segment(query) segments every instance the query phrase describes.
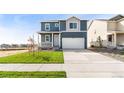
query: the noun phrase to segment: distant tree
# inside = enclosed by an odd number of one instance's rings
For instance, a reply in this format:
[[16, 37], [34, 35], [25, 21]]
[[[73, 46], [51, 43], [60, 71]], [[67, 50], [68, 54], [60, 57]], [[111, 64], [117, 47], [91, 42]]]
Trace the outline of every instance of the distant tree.
[[33, 52], [33, 56], [36, 56], [34, 55], [35, 43], [34, 38], [29, 37], [28, 42], [28, 49], [29, 53], [32, 52]]
[[11, 47], [14, 48], [19, 48], [19, 45], [17, 44], [11, 44]]
[[27, 44], [20, 44], [20, 47], [23, 48], [27, 48]]

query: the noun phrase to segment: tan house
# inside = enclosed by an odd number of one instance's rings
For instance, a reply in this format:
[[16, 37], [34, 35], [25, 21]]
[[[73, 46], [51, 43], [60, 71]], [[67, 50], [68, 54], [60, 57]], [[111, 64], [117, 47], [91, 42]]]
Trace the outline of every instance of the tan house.
[[120, 15], [118, 15], [114, 17], [107, 20], [102, 20], [104, 19], [100, 20], [101, 19], [97, 20], [93, 20], [88, 22], [88, 37], [87, 35], [88, 41], [88, 47], [94, 46], [98, 46], [103, 45], [101, 46], [112, 48], [116, 48], [122, 46], [123, 48], [124, 44], [124, 16]]

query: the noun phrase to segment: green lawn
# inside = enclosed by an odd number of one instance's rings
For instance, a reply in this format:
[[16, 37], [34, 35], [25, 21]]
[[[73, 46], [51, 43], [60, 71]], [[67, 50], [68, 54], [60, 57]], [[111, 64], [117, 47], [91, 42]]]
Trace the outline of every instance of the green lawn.
[[66, 72], [62, 71], [53, 71], [41, 72], [36, 71], [38, 72], [23, 72], [17, 71], [19, 72], [15, 71], [17, 72], [11, 71], [0, 71], [0, 78], [66, 78]]
[[0, 57], [0, 63], [45, 63], [49, 64], [54, 63], [64, 63], [63, 54], [63, 52], [61, 51], [43, 51], [39, 52], [34, 52], [34, 56], [33, 57], [33, 53], [27, 53], [29, 52], [17, 54], [5, 57]]

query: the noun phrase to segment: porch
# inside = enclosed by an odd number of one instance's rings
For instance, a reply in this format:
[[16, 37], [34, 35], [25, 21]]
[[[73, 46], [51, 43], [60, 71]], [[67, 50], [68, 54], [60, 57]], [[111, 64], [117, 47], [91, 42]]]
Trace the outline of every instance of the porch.
[[38, 44], [40, 48], [45, 49], [49, 49], [47, 48], [51, 49], [56, 48], [60, 48], [61, 46], [61, 42], [60, 44], [61, 40], [61, 33], [59, 32], [49, 32], [43, 31], [45, 32], [41, 31], [39, 32], [38, 33], [38, 43], [40, 44]]
[[109, 31], [107, 34], [107, 42], [108, 40], [107, 46], [111, 48], [117, 48], [119, 46], [123, 46], [124, 44], [124, 31]]

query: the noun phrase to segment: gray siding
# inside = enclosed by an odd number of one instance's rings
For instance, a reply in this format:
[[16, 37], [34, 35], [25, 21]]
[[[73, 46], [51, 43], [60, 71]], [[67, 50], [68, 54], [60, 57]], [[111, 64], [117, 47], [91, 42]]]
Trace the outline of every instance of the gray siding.
[[41, 42], [45, 42], [45, 35], [43, 33], [41, 36]]
[[80, 37], [86, 37], [86, 33], [88, 32], [62, 32], [61, 36], [64, 37], [68, 38], [69, 37], [75, 38]]
[[55, 23], [60, 23], [58, 22], [41, 22], [41, 31], [45, 31], [45, 23], [50, 23], [50, 31], [59, 31], [59, 27], [55, 27]]
[[[59, 22], [41, 22], [41, 31], [45, 31], [45, 23], [50, 23], [50, 31], [59, 31], [59, 27], [55, 27], [55, 23], [59, 23]], [[86, 31], [87, 29], [87, 20], [81, 20], [80, 23], [80, 30], [82, 31]], [[60, 21], [60, 26], [60, 31], [66, 31], [66, 21]]]
[[[81, 37], [85, 38], [85, 48], [87, 48], [87, 32], [63, 32], [61, 35], [61, 41], [63, 37], [68, 38], [83, 38]], [[62, 46], [62, 41], [61, 44]], [[82, 43], [83, 43], [83, 42], [82, 41]]]
[[60, 21], [60, 31], [65, 31], [66, 29], [66, 21]]
[[60, 23], [58, 22], [51, 22], [50, 25], [50, 31], [59, 31], [59, 27], [55, 27], [55, 23]]
[[44, 42], [45, 42], [45, 35], [50, 35], [50, 42], [52, 42], [52, 34], [41, 34], [41, 41]]
[[80, 30], [82, 31], [86, 31], [87, 29], [87, 20], [81, 20], [80, 23]]
[[43, 22], [41, 22], [41, 31], [45, 31], [45, 23]]

